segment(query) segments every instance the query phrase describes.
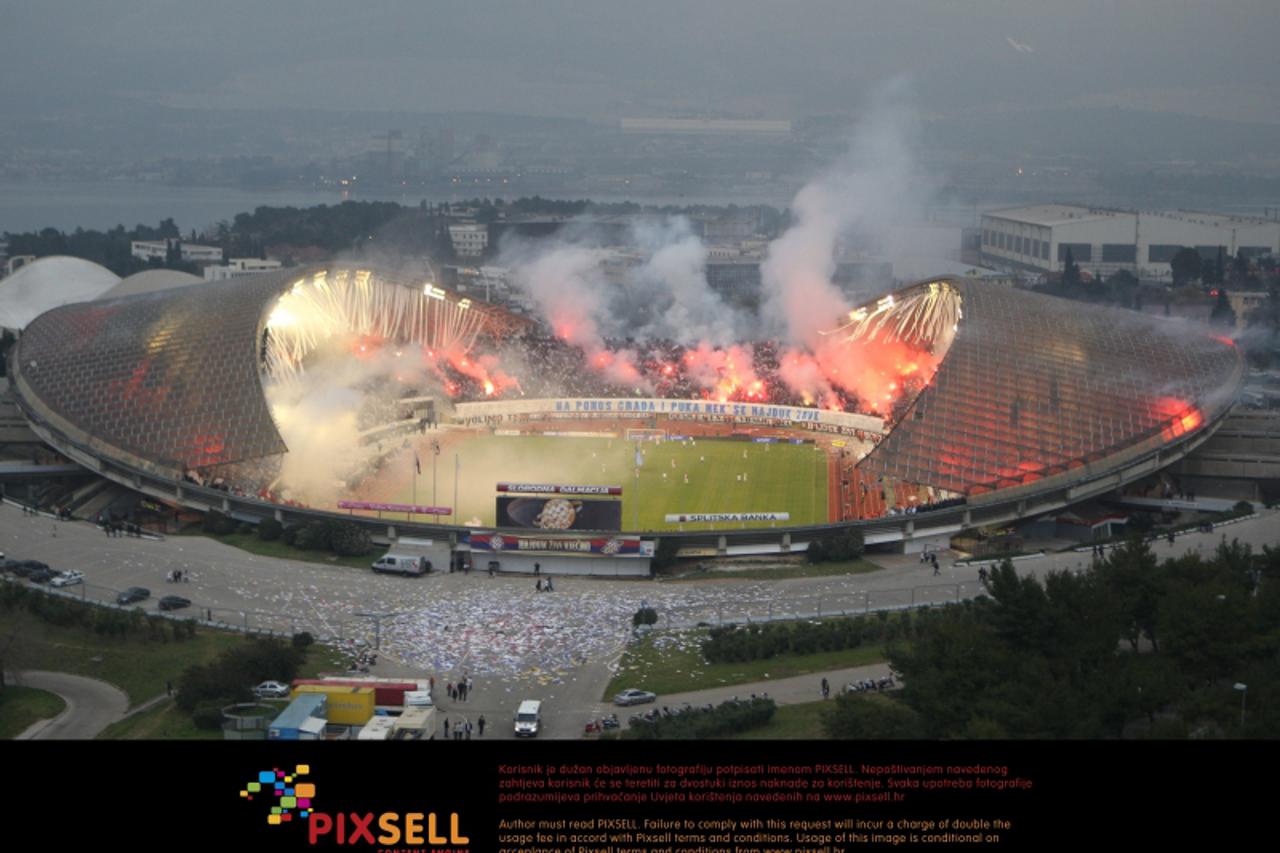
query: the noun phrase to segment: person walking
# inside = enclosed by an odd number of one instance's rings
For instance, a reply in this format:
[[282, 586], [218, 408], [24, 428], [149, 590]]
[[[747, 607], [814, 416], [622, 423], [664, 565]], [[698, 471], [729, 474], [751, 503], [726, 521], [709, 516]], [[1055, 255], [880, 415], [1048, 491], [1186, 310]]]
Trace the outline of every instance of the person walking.
[[478, 736], [483, 737], [486, 721], [484, 716], [480, 715], [477, 722]]
[[825, 699], [829, 698], [829, 694], [830, 690], [828, 679], [824, 676], [821, 681], [821, 690], [823, 698]]
[[447, 740], [449, 737], [449, 721], [447, 717], [445, 717], [443, 723], [444, 736]]

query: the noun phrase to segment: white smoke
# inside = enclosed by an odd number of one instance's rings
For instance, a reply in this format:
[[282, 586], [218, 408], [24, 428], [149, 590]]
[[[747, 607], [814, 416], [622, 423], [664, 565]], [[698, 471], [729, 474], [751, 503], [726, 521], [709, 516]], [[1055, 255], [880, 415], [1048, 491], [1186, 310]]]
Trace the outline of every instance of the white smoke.
[[892, 224], [919, 208], [921, 196], [914, 152], [916, 115], [905, 103], [904, 85], [895, 82], [879, 95], [866, 118], [856, 127], [848, 152], [840, 161], [797, 193], [791, 205], [792, 225], [771, 245], [762, 268], [762, 320], [770, 333], [784, 336], [790, 343], [816, 349], [821, 339], [819, 332], [833, 328], [850, 308], [847, 298], [832, 281], [843, 242], [855, 235], [874, 245], [884, 244]]
[[509, 268], [513, 284], [527, 295], [541, 318], [560, 337], [592, 354], [603, 350], [603, 338], [667, 339], [686, 344], [705, 342], [726, 345], [741, 338], [749, 326], [742, 314], [727, 305], [708, 285], [706, 275], [707, 249], [684, 216], [654, 221], [638, 221], [632, 225], [627, 247], [616, 252], [598, 247], [600, 240], [589, 222], [575, 223], [564, 237], [549, 241], [514, 241], [504, 246], [500, 263]]
[[640, 222], [633, 229], [634, 242], [645, 257], [644, 262], [630, 272], [626, 286], [633, 303], [640, 302], [648, 309], [649, 321], [640, 325], [639, 336], [665, 338], [690, 345], [704, 341], [716, 345], [728, 345], [740, 339], [747, 325], [738, 312], [730, 308], [709, 286], [706, 277], [707, 250], [701, 238], [694, 234], [687, 219], [676, 217], [657, 224]]
[[289, 451], [283, 457], [279, 476], [287, 497], [314, 505], [329, 505], [350, 493], [348, 483], [366, 476], [377, 455], [377, 446], [361, 444], [361, 415], [380, 423], [388, 423], [396, 418], [395, 399], [409, 393], [434, 395], [437, 400], [447, 399], [436, 376], [424, 366], [421, 351], [414, 347], [388, 347], [357, 358], [349, 349], [350, 340], [346, 339], [309, 357], [305, 371], [281, 381], [268, 382], [263, 388], [275, 422]]

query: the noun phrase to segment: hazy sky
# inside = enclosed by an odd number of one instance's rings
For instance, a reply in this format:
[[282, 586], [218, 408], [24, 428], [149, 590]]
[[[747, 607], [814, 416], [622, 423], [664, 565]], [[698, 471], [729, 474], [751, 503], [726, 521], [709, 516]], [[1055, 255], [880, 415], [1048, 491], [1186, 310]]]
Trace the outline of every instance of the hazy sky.
[[768, 0], [542, 0], [440, 2], [417, 0], [0, 0], [0, 100], [54, 105], [119, 94], [155, 102], [223, 107], [498, 111], [614, 120], [623, 115], [723, 114], [785, 117], [854, 112], [878, 82], [906, 73], [925, 113], [1110, 104], [1270, 122], [1280, 121], [1280, 2], [1272, 0]]

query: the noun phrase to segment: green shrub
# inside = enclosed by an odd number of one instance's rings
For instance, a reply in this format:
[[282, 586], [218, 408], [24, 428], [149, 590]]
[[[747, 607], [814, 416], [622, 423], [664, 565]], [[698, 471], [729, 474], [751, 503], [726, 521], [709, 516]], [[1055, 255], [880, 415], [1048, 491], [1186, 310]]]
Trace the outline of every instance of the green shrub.
[[191, 715], [193, 722], [197, 728], [204, 730], [216, 730], [221, 728], [223, 721], [221, 707], [213, 703], [202, 703], [194, 708]]
[[748, 700], [729, 700], [711, 709], [701, 708], [687, 710], [668, 716], [661, 716], [653, 721], [636, 721], [629, 730], [637, 739], [701, 739], [727, 736], [765, 725], [770, 721], [776, 711], [776, 705], [771, 698], [753, 698]]
[[372, 549], [372, 543], [371, 536], [368, 530], [352, 522], [336, 522], [331, 526], [329, 547], [336, 554], [340, 556], [358, 556], [366, 554]]
[[284, 528], [282, 524], [274, 518], [267, 518], [260, 522], [257, 531], [259, 539], [263, 541], [273, 541], [280, 538], [284, 532]]
[[638, 627], [642, 625], [651, 625], [656, 624], [658, 617], [656, 609], [649, 607], [642, 607], [633, 614], [632, 625]]

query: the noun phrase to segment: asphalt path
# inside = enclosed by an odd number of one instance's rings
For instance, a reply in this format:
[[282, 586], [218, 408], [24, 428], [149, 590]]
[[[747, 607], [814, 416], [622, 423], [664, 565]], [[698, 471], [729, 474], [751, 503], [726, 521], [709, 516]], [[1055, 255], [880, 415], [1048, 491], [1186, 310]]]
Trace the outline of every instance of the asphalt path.
[[[686, 582], [557, 577], [555, 593], [537, 593], [529, 576], [435, 573], [423, 578], [392, 577], [347, 567], [259, 557], [202, 536], [179, 536], [160, 541], [108, 537], [91, 524], [30, 517], [8, 504], [0, 506], [0, 549], [13, 559], [40, 559], [56, 569], [84, 570], [88, 584], [68, 589], [68, 593], [107, 602], [123, 587], [144, 586], [153, 593], [142, 609], [154, 613], [159, 596], [174, 593], [193, 600], [194, 606], [177, 614], [226, 624], [288, 632], [308, 630], [319, 637], [381, 641], [376, 675], [435, 677], [441, 716], [486, 717], [486, 737], [512, 737], [512, 717], [520, 700], [542, 699], [546, 736], [575, 738], [604, 709], [600, 696], [630, 635], [630, 617], [644, 603], [660, 611], [659, 627], [847, 613], [969, 598], [981, 591], [977, 566], [957, 563], [943, 551], [939, 573], [912, 555], [876, 555], [883, 570], [855, 575], [764, 580], [727, 577]], [[1152, 546], [1159, 557], [1210, 552], [1224, 536], [1259, 546], [1280, 542], [1280, 526], [1272, 510], [1259, 517], [1204, 533], [1184, 534], [1171, 546], [1161, 539]], [[1017, 563], [1020, 573], [1083, 569], [1091, 560], [1088, 552], [1050, 555]], [[472, 676], [476, 690], [466, 703], [444, 698], [445, 681]], [[177, 568], [190, 578], [189, 583], [168, 584], [164, 577]], [[375, 637], [374, 621], [365, 614], [385, 614], [380, 637]], [[715, 698], [663, 698], [659, 702], [716, 701]]]
[[127, 695], [118, 688], [100, 680], [64, 673], [40, 671], [23, 671], [15, 679], [18, 684], [55, 693], [65, 699], [66, 707], [62, 713], [52, 719], [37, 722], [14, 739], [21, 740], [53, 740], [92, 739], [109, 725], [123, 718], [128, 708]]

